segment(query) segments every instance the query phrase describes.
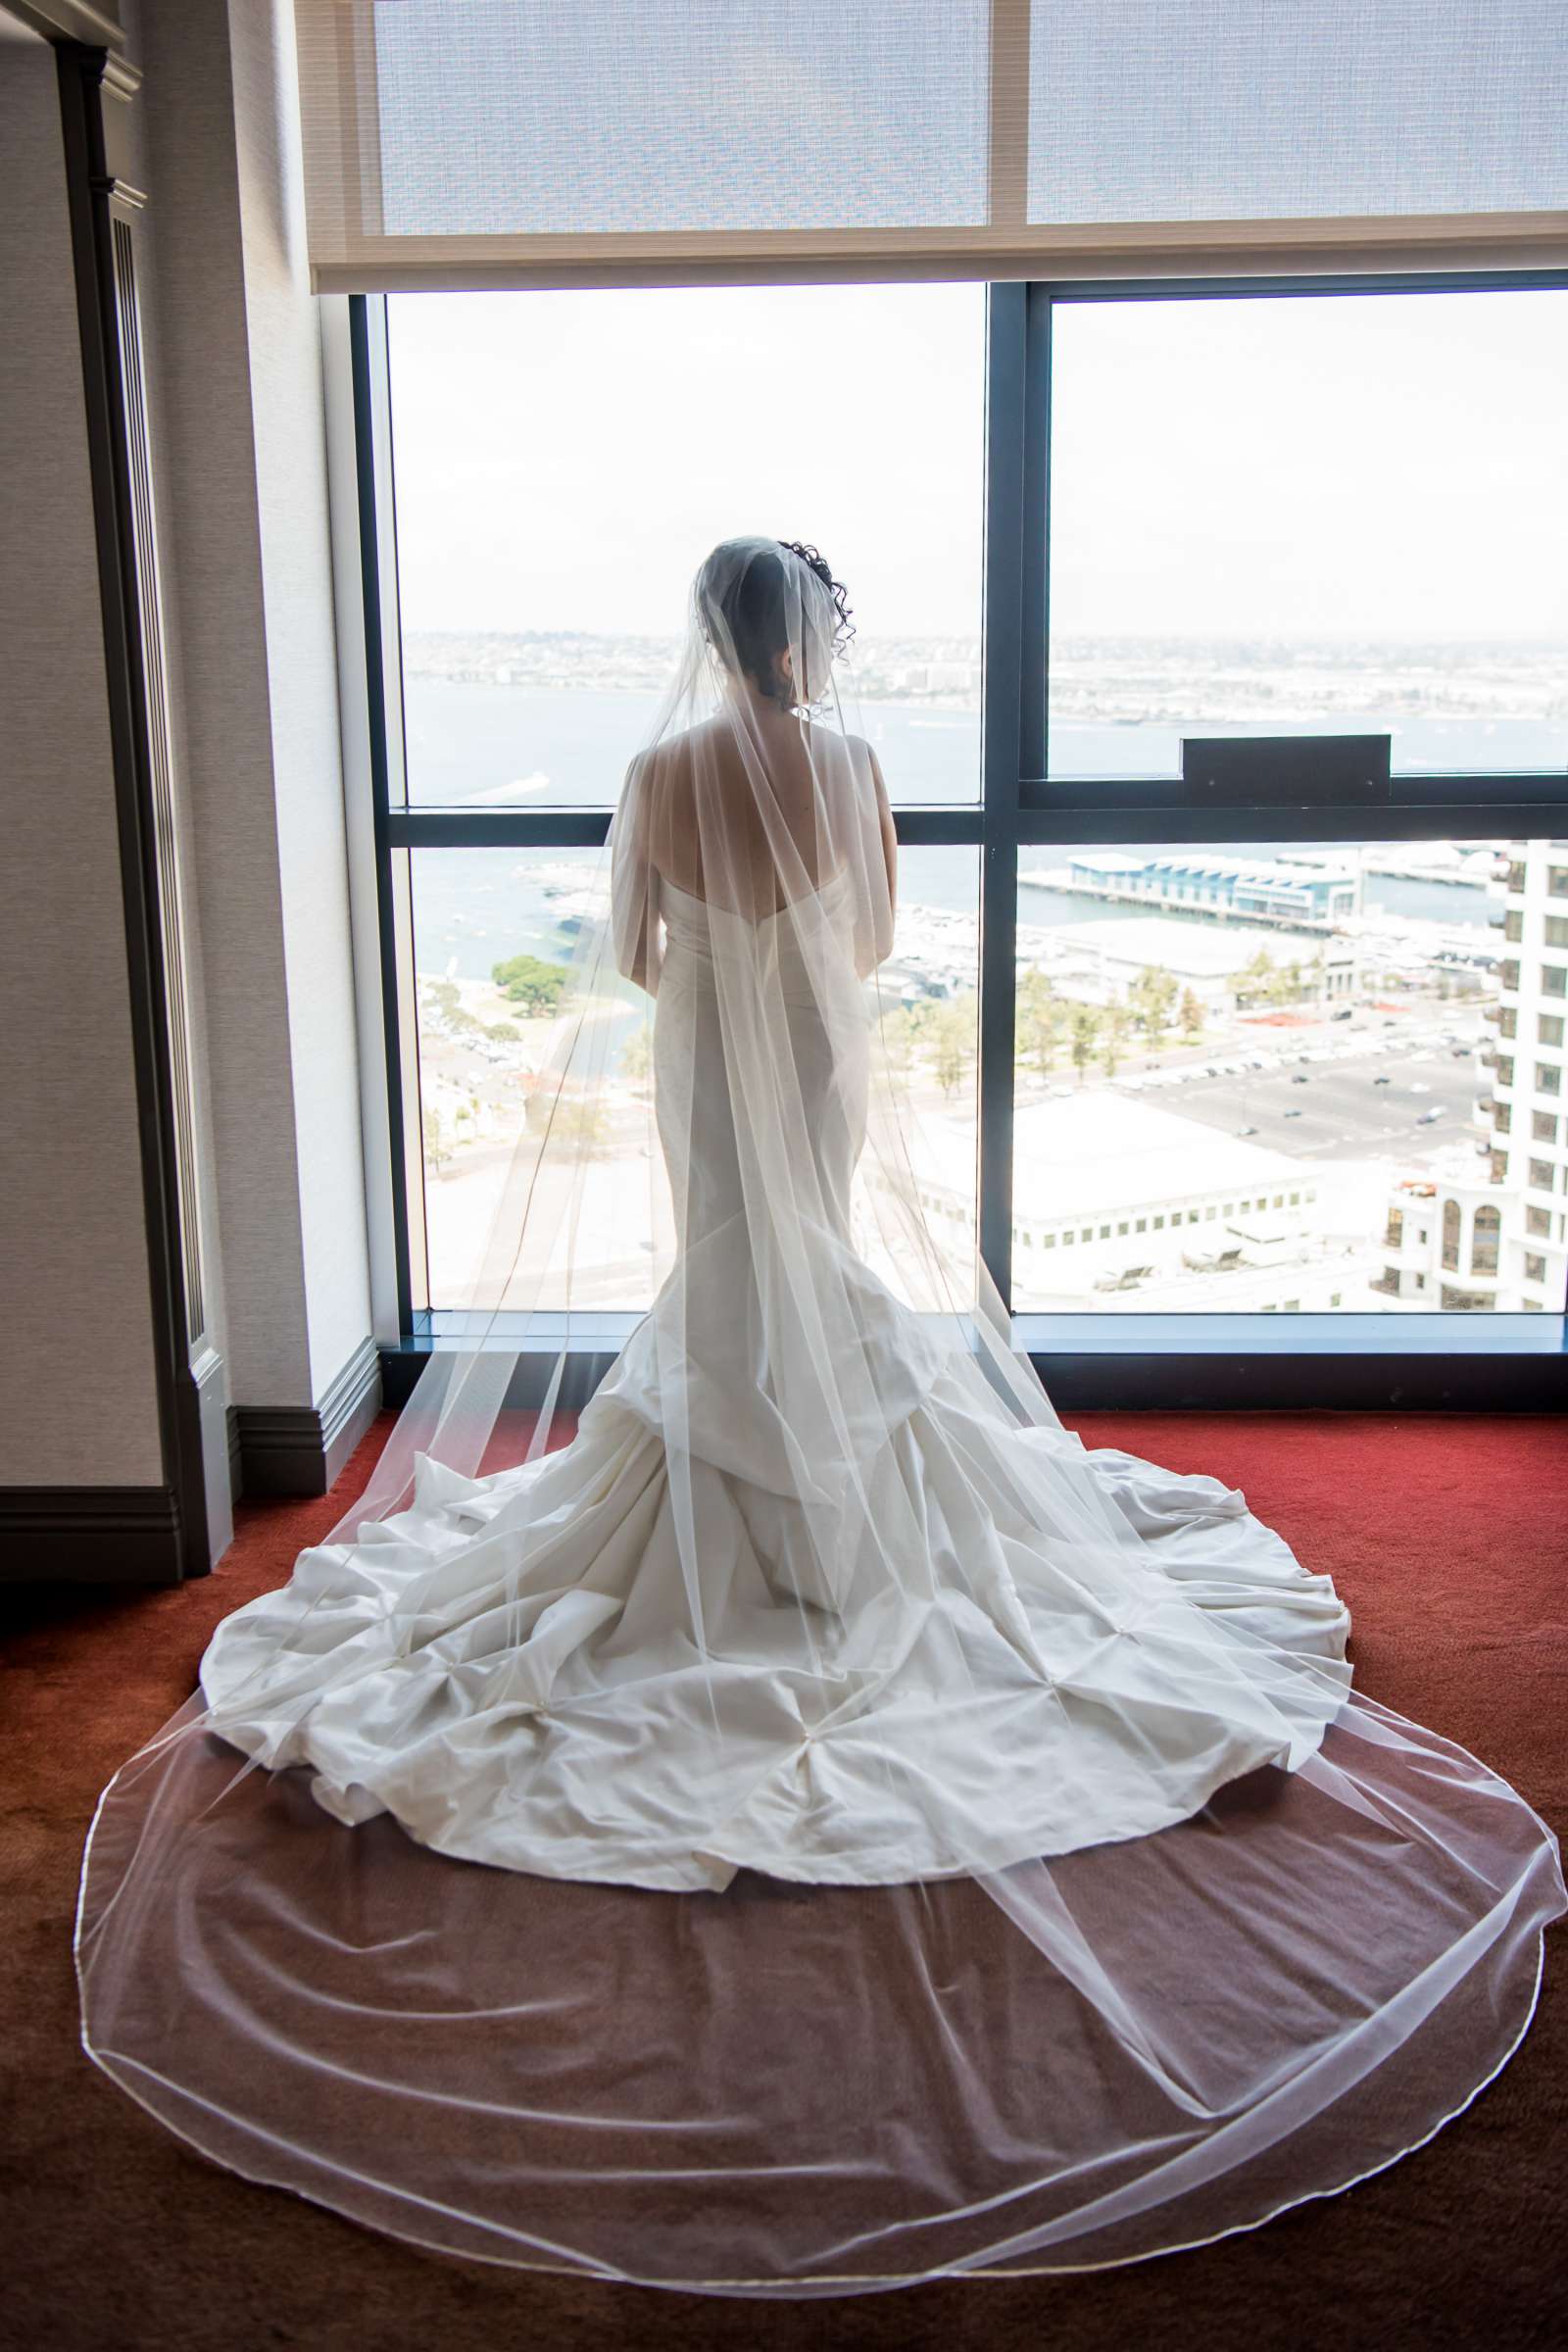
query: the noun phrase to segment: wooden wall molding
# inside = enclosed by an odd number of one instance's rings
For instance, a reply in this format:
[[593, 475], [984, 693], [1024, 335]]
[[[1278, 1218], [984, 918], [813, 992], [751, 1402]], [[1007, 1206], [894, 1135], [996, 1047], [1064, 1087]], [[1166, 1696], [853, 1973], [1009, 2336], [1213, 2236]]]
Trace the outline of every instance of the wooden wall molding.
[[[108, 1573], [159, 1581], [207, 1572], [226, 1530], [212, 1515], [204, 1451], [204, 1394], [215, 1355], [209, 1336], [195, 1169], [188, 1025], [161, 607], [135, 266], [139, 195], [129, 188], [117, 210], [118, 183], [106, 148], [103, 99], [108, 51], [62, 38], [56, 52], [93, 501], [125, 927], [128, 992], [153, 1315], [154, 1367], [164, 1477], [157, 1543], [145, 1534], [150, 1503], [125, 1504], [118, 1521], [123, 1563]], [[51, 1522], [71, 1528], [70, 1508], [57, 1496]], [[41, 1545], [43, 1527], [27, 1524]]]
[[7, 5], [24, 24], [45, 38], [101, 47], [114, 53], [122, 50], [126, 36], [114, 0], [104, 8], [93, 4], [93, 0], [7, 0]]
[[379, 1410], [382, 1398], [380, 1354], [372, 1339], [365, 1338], [316, 1405], [272, 1407], [245, 1405], [230, 1407], [230, 1446], [237, 1459], [237, 1492], [246, 1494], [318, 1494], [327, 1492]]
[[12, 1487], [0, 1489], [0, 1577], [4, 1584], [71, 1582], [166, 1586], [180, 1581], [183, 1545], [177, 1498], [170, 1487]]

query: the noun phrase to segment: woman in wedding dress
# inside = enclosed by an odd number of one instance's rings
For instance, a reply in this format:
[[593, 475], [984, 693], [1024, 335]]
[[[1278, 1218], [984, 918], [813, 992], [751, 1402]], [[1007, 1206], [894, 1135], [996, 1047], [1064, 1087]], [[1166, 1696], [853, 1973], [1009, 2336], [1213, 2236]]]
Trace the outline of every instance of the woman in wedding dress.
[[[77, 1941], [88, 2052], [167, 2124], [221, 2162], [444, 2251], [714, 2291], [798, 2295], [1130, 2261], [1251, 2225], [1393, 2162], [1463, 2106], [1516, 2047], [1535, 2006], [1544, 1926], [1566, 1907], [1555, 1841], [1526, 1801], [1472, 1756], [1352, 1690], [1345, 1605], [1231, 1490], [1074, 1439], [1021, 1356], [972, 1244], [922, 1200], [916, 1128], [884, 1028], [898, 853], [879, 762], [844, 715], [845, 594], [810, 548], [750, 538], [719, 545], [697, 574], [679, 672], [614, 815], [608, 889], [580, 936], [556, 1036], [475, 1275], [468, 1348], [432, 1357], [362, 1497], [291, 1578], [219, 1626], [191, 1703], [110, 1784], [87, 1843]], [[624, 1238], [639, 1095], [623, 1078], [630, 988], [653, 1015], [649, 1203], [664, 1251], [653, 1304], [561, 1444], [571, 1342]], [[513, 1392], [549, 1331], [557, 1358], [522, 1459], [500, 1462]]]

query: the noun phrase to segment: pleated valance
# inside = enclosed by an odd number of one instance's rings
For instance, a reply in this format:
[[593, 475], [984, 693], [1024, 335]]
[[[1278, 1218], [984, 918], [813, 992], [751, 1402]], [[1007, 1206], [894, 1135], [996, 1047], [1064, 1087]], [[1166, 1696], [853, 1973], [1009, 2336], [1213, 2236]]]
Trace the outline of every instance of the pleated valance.
[[1568, 9], [1563, 0], [296, 0], [311, 265], [318, 291], [915, 276], [1068, 278], [1568, 263]]

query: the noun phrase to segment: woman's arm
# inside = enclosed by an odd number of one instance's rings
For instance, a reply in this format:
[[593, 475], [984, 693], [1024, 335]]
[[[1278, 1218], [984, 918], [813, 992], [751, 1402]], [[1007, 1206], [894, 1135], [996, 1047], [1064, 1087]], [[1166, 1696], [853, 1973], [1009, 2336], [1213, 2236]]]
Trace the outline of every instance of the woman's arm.
[[662, 950], [659, 932], [659, 875], [651, 857], [654, 787], [651, 761], [642, 755], [630, 766], [614, 819], [612, 863], [612, 923], [616, 969], [652, 995], [657, 994]]

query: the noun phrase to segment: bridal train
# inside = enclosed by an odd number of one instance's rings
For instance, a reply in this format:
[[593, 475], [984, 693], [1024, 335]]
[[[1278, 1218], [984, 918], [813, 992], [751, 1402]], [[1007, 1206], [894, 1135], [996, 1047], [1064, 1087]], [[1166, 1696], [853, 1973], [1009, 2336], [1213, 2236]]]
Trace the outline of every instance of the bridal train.
[[726, 541], [699, 574], [680, 675], [617, 810], [605, 919], [586, 927], [544, 1111], [521, 1141], [474, 1293], [484, 1313], [576, 1311], [594, 1105], [609, 1095], [616, 972], [653, 1001], [653, 1104], [676, 1245], [659, 1293], [562, 1446], [550, 1391], [524, 1461], [480, 1469], [515, 1365], [494, 1321], [471, 1352], [433, 1359], [362, 1501], [269, 1592], [219, 1626], [194, 1698], [105, 1790], [85, 1854], [77, 1947], [88, 2052], [171, 2128], [220, 2161], [419, 2243], [483, 2259], [739, 2294], [802, 2295], [1134, 2260], [1255, 2224], [1392, 2163], [1462, 2108], [1515, 2048], [1535, 2006], [1544, 1927], [1567, 1906], [1554, 1839], [1528, 1803], [1473, 1756], [1353, 1689], [1344, 1602], [1235, 1492], [1064, 1431], [979, 1273], [934, 1236], [911, 1179], [910, 1125], [881, 1039], [877, 974], [892, 946], [897, 856], [876, 756], [832, 697], [844, 597], [812, 550]]

